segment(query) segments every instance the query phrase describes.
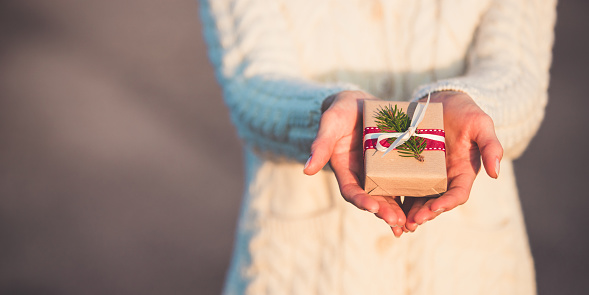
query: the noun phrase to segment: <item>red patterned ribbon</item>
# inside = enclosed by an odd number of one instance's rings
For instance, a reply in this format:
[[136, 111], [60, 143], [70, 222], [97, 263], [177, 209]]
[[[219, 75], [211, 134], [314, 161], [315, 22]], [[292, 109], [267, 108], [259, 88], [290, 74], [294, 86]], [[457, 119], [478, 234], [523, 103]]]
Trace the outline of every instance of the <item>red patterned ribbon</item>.
[[[445, 143], [440, 141], [432, 140], [426, 138], [426, 146], [425, 150], [438, 150], [445, 151]], [[445, 136], [445, 131], [440, 129], [417, 129], [416, 132], [418, 134], [430, 134], [442, 136]], [[368, 149], [375, 149], [377, 139], [369, 139], [364, 141], [364, 152]], [[364, 130], [363, 139], [366, 134], [377, 133], [383, 133], [383, 131], [376, 127], [365, 127]], [[381, 141], [381, 145], [385, 147], [389, 147], [390, 143], [386, 139]], [[386, 131], [389, 132], [397, 132], [395, 131]]]

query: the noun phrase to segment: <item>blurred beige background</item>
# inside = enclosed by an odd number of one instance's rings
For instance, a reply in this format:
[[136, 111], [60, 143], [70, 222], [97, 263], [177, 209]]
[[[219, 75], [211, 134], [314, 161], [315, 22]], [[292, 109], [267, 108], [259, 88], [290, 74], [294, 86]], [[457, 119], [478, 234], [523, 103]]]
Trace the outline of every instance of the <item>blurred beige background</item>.
[[[229, 260], [243, 179], [240, 146], [225, 109], [202, 40], [196, 0], [121, 0], [117, 1], [29, 0], [0, 1], [0, 294], [219, 294]], [[588, 199], [589, 160], [587, 148], [589, 43], [587, 39], [589, 2], [568, 0], [560, 3], [552, 78], [547, 116], [538, 136], [516, 166], [532, 249], [535, 254], [539, 294], [581, 294], [586, 289], [589, 272]]]

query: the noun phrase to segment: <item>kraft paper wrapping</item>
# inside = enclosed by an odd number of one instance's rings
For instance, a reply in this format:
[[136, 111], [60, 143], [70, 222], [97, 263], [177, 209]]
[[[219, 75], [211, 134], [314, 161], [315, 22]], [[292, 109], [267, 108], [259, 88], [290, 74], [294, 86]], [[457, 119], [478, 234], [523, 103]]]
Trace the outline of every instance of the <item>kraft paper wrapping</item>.
[[[435, 150], [426, 150], [422, 153], [424, 161], [420, 162], [414, 158], [401, 157], [396, 149], [383, 156], [384, 152], [373, 149], [367, 149], [364, 154], [364, 165], [365, 170], [364, 187], [365, 191], [371, 195], [424, 197], [439, 196], [447, 190], [447, 180], [445, 156], [445, 151]], [[417, 103], [368, 100], [364, 102], [364, 127], [376, 127], [374, 116], [376, 110], [386, 105], [394, 106], [395, 104], [412, 118]], [[426, 111], [424, 119], [416, 129], [443, 129], [443, 109], [441, 103], [430, 103]]]

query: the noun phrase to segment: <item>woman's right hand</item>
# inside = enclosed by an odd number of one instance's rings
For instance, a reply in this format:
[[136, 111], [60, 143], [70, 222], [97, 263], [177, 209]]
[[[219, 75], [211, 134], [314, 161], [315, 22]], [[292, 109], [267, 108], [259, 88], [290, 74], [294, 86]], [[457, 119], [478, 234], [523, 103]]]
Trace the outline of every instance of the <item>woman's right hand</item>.
[[495, 127], [493, 121], [475, 102], [467, 93], [452, 91], [439, 91], [431, 94], [431, 102], [439, 102], [443, 104], [446, 151], [446, 165], [448, 181], [448, 191], [441, 196], [434, 198], [405, 198], [404, 206], [407, 212], [405, 229], [412, 232], [420, 225], [435, 218], [443, 212], [451, 210], [464, 203], [469, 199], [470, 191], [481, 166], [481, 160], [488, 175], [493, 178], [497, 178], [499, 174], [499, 167], [503, 154], [503, 149], [495, 133]]
[[363, 174], [363, 151], [362, 147], [363, 105], [365, 99], [378, 99], [367, 93], [360, 91], [343, 91], [325, 99], [322, 108], [323, 113], [320, 122], [318, 133], [311, 147], [311, 154], [303, 172], [308, 175], [316, 174], [329, 162], [336, 176], [341, 193], [345, 200], [351, 203], [360, 209], [370, 211], [390, 225], [396, 237], [401, 236], [405, 222], [405, 214], [401, 208], [399, 197], [370, 196], [362, 188], [360, 180]]

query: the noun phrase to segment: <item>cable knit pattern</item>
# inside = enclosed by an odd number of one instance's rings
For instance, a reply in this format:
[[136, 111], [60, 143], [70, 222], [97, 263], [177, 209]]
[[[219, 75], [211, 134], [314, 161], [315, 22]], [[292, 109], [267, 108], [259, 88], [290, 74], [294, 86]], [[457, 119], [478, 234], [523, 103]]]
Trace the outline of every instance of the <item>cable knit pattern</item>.
[[[555, 18], [555, 0], [289, 0], [200, 0], [200, 12], [209, 53], [234, 123], [246, 146], [247, 188], [239, 221], [233, 258], [228, 274], [224, 294], [535, 294], [533, 266], [518, 199], [511, 161], [522, 153], [539, 127], [547, 100], [548, 75]], [[433, 91], [453, 90], [468, 93], [493, 120], [505, 153], [499, 181], [480, 175], [475, 182], [469, 202], [419, 228], [417, 232], [395, 239], [387, 226], [371, 214], [359, 211], [340, 197], [332, 171], [325, 170], [310, 178], [301, 172], [319, 123], [321, 102], [330, 94], [359, 88], [387, 100], [416, 100]]]
[[414, 100], [424, 97], [429, 92], [445, 90], [456, 90], [468, 93], [486, 113], [492, 117], [495, 123], [498, 136], [503, 145], [508, 157], [515, 158], [521, 154], [539, 127], [547, 101], [548, 77], [553, 39], [550, 33], [555, 21], [555, 9], [556, 1], [534, 0], [524, 0], [518, 1], [502, 0], [492, 2], [482, 20], [470, 55], [468, 71], [461, 77], [442, 80], [419, 88], [414, 95]]
[[324, 85], [305, 79], [300, 73], [299, 64], [293, 51], [294, 47], [288, 33], [285, 23], [276, 1], [252, 0], [225, 1], [201, 1], [201, 17], [203, 21], [205, 39], [209, 47], [209, 56], [217, 71], [217, 78], [223, 86], [226, 103], [231, 110], [231, 115], [240, 135], [246, 143], [259, 149], [303, 160], [309, 153], [311, 143], [317, 130], [320, 114], [320, 106], [325, 97], [344, 90], [357, 89], [352, 85], [338, 84]]

